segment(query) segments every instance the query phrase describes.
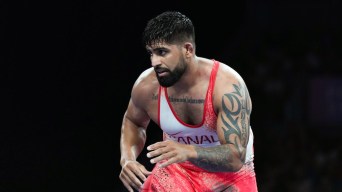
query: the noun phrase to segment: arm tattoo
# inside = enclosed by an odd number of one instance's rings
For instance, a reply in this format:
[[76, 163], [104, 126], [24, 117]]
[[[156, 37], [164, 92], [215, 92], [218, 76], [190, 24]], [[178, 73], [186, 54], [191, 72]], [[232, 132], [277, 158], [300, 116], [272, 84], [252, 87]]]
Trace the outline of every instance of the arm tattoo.
[[[230, 144], [233, 144], [240, 153], [240, 157], [242, 158], [241, 150], [238, 145], [241, 145], [244, 149], [247, 145], [249, 132], [249, 119], [251, 111], [250, 108], [249, 97], [248, 92], [246, 88], [242, 89], [241, 90], [241, 86], [236, 86], [238, 85], [233, 84], [235, 91], [231, 93], [224, 94], [222, 101], [223, 114], [221, 114], [221, 119], [224, 125], [222, 128], [225, 137], [225, 141]], [[228, 105], [226, 101], [225, 103], [225, 98], [228, 99]], [[241, 144], [237, 144], [239, 139]], [[234, 141], [231, 136], [232, 134], [234, 138]]]
[[239, 161], [244, 161], [245, 155], [245, 149], [247, 145], [249, 133], [249, 125], [251, 110], [251, 104], [249, 98], [249, 94], [247, 88], [243, 86], [239, 85], [233, 84], [234, 91], [224, 94], [222, 98], [222, 113], [220, 117], [223, 124], [221, 128], [224, 134], [224, 145], [207, 148], [195, 147], [198, 155], [198, 159], [190, 161], [205, 169], [212, 171], [234, 171], [233, 163], [238, 155]]

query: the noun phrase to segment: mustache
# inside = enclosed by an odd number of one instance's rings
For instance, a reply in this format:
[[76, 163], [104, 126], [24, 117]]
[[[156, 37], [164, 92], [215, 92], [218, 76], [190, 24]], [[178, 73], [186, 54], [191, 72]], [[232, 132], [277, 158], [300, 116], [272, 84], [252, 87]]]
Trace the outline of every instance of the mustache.
[[157, 67], [154, 67], [154, 71], [157, 73], [168, 72], [170, 72], [170, 70], [166, 68], [163, 68], [159, 66], [155, 66]]

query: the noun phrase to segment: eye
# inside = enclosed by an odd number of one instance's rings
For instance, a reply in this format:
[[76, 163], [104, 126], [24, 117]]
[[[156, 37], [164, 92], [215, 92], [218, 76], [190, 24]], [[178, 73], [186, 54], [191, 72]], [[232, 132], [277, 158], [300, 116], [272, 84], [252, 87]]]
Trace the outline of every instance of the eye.
[[160, 49], [156, 51], [158, 52], [155, 54], [162, 56], [164, 56], [167, 52], [164, 50]]

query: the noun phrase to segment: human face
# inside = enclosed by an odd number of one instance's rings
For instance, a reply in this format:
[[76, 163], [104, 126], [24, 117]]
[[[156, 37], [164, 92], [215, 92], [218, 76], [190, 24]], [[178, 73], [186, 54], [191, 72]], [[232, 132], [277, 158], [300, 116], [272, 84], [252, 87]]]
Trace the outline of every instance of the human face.
[[182, 54], [182, 49], [179, 47], [175, 45], [159, 45], [155, 46], [149, 47], [147, 49], [150, 54], [151, 58], [152, 65], [154, 68], [159, 84], [164, 87], [169, 87], [173, 85], [179, 80], [186, 70], [187, 67], [186, 62], [183, 55]]

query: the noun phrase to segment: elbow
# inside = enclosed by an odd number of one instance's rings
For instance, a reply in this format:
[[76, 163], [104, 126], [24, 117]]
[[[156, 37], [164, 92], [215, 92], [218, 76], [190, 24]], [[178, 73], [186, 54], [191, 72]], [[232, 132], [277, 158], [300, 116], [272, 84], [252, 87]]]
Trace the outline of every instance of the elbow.
[[239, 153], [235, 153], [234, 157], [236, 157], [232, 159], [232, 165], [231, 163], [232, 172], [236, 172], [240, 171], [244, 164], [245, 160], [245, 155], [246, 151], [244, 151], [246, 150], [242, 151]]
[[232, 173], [233, 172], [237, 172], [240, 171], [243, 166], [243, 162], [240, 160], [236, 160], [236, 163], [235, 161], [231, 168]]
[[231, 165], [230, 163], [231, 167], [230, 165], [231, 172], [236, 172], [240, 171], [244, 164], [244, 159], [239, 157], [241, 156], [237, 154], [234, 156], [235, 157], [231, 159]]

